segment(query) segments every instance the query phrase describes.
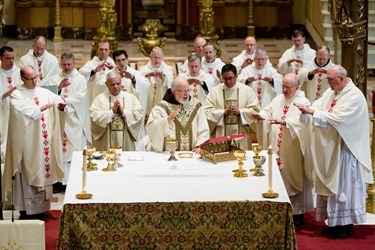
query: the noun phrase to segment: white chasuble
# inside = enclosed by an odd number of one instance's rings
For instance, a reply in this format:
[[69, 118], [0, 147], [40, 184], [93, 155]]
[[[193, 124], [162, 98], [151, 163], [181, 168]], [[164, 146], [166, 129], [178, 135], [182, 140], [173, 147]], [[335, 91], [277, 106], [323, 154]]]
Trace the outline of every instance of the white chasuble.
[[[112, 146], [122, 146], [124, 151], [135, 151], [135, 144], [142, 124], [143, 112], [142, 108], [137, 98], [132, 94], [123, 91], [117, 96], [113, 96], [107, 91], [95, 97], [95, 99], [90, 108], [91, 125], [93, 140], [93, 144], [97, 150], [107, 151]], [[112, 109], [113, 105], [116, 100], [119, 100], [124, 109], [124, 113], [122, 116], [113, 114]], [[124, 123], [121, 130], [115, 129], [113, 123], [116, 120]]]
[[[251, 114], [259, 112], [259, 108], [257, 96], [251, 88], [243, 84], [237, 82], [234, 87], [228, 88], [223, 84], [218, 85], [212, 89], [207, 96], [206, 103], [204, 108], [209, 124], [211, 133], [211, 137], [216, 137], [234, 134], [246, 134], [248, 138], [245, 140], [240, 141], [241, 148], [248, 150], [251, 145], [251, 132], [256, 130], [249, 127], [255, 125], [255, 119], [251, 117]], [[224, 114], [224, 110], [229, 105], [233, 105], [239, 107], [240, 113], [238, 116], [233, 114], [226, 116]]]

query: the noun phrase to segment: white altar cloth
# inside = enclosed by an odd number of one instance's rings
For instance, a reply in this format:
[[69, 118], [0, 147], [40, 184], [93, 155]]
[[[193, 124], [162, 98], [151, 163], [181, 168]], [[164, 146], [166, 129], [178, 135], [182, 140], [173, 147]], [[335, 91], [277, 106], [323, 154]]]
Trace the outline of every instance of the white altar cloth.
[[[203, 159], [196, 155], [192, 158], [179, 158], [176, 151], [178, 161], [168, 162], [169, 152], [160, 153], [152, 152], [121, 152], [121, 162], [124, 166], [115, 172], [105, 172], [101, 170], [107, 166], [107, 161], [104, 159], [92, 161], [98, 164], [99, 171], [87, 172], [87, 192], [93, 195], [92, 199], [80, 200], [74, 196], [82, 191], [82, 165], [83, 159], [82, 152], [74, 152], [68, 184], [65, 195], [64, 204], [94, 203], [120, 203], [143, 202], [176, 202], [199, 201], [216, 201], [267, 200], [261, 196], [268, 190], [268, 164], [267, 159], [263, 166], [265, 176], [260, 177], [254, 176], [250, 173], [248, 178], [234, 178], [232, 170], [238, 168], [237, 161], [227, 161], [214, 164], [207, 159]], [[279, 198], [268, 200], [278, 202], [290, 202], [279, 171], [275, 163], [273, 169], [273, 191], [279, 193]], [[247, 155], [243, 167], [246, 171], [254, 167], [252, 151], [247, 151]], [[144, 161], [129, 161], [129, 157], [134, 158], [144, 157]], [[260, 153], [268, 158], [267, 150]]]
[[36, 220], [29, 220], [25, 221], [15, 220], [13, 223], [9, 220], [0, 221], [0, 249], [16, 249], [41, 250], [45, 249], [45, 238], [44, 221]]

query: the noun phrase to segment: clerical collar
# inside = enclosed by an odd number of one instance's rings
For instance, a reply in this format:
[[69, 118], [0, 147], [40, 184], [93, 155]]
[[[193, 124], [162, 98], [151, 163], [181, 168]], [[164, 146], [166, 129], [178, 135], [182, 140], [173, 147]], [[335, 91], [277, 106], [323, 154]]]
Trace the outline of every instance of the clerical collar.
[[208, 62], [206, 59], [206, 62], [210, 64], [211, 63], [215, 63], [213, 62], [217, 59], [215, 57], [212, 62]]
[[238, 83], [237, 83], [231, 88], [227, 87], [224, 83], [223, 85], [223, 89], [226, 90], [234, 90], [238, 88]]
[[1, 67], [2, 71], [7, 75], [10, 75], [11, 74], [13, 69], [11, 69], [7, 70]]
[[316, 56], [314, 60], [314, 61], [316, 65], [320, 68], [324, 68], [326, 66], [330, 63], [330, 59], [328, 59], [327, 63], [325, 65], [321, 66], [319, 66], [316, 60]]
[[73, 75], [73, 71], [69, 74], [62, 73], [62, 76], [66, 78], [72, 77]]
[[33, 53], [34, 57], [39, 61], [43, 60], [46, 53], [46, 51], [43, 53], [44, 54], [38, 57]]
[[[168, 89], [165, 94], [163, 98], [163, 100], [169, 103], [178, 105], [182, 105], [182, 104], [178, 102], [175, 98], [173, 93], [172, 93], [171, 89]], [[189, 101], [191, 100], [191, 96], [189, 96]]]

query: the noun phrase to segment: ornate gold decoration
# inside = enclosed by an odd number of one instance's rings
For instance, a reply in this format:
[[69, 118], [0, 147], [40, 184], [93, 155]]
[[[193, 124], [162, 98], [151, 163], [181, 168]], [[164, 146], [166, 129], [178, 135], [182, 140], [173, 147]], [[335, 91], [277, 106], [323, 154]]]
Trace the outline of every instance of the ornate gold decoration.
[[[367, 187], [367, 192], [368, 196], [366, 199], [366, 212], [371, 213], [375, 213], [375, 185], [373, 184], [369, 184]], [[372, 141], [371, 150], [372, 168], [372, 172], [374, 180], [375, 181], [375, 136], [375, 118], [372, 118], [371, 121], [373, 126], [372, 131]], [[375, 117], [375, 112], [374, 115]]]
[[220, 45], [217, 41], [219, 37], [218, 36], [215, 32], [214, 21], [214, 12], [212, 6], [212, 0], [203, 0], [202, 3], [202, 9], [200, 15], [200, 33], [197, 37], [203, 37], [208, 43], [212, 43], [213, 44], [215, 48], [217, 53], [217, 57], [221, 57], [221, 50]]
[[160, 22], [159, 20], [152, 19], [146, 20], [144, 25], [144, 29], [146, 34], [146, 38], [140, 37], [138, 39], [138, 43], [140, 50], [145, 56], [149, 56], [149, 55], [151, 51], [154, 47], [158, 47], [163, 48], [166, 42], [166, 38], [164, 37], [158, 38], [158, 33]]
[[254, 36], [255, 34], [255, 25], [253, 9], [253, 4], [254, 6], [253, 0], [249, 0], [248, 17], [248, 27], [247, 25], [248, 31], [248, 36]]
[[56, 8], [55, 13], [55, 19], [54, 36], [53, 41], [56, 42], [62, 42], [63, 40], [61, 32], [61, 28], [60, 13], [60, 4], [59, 0], [56, 0], [56, 5], [55, 3]]
[[97, 52], [98, 44], [101, 40], [105, 40], [109, 43], [111, 52], [117, 50], [118, 44], [115, 34], [117, 18], [117, 14], [116, 14], [114, 9], [115, 5], [115, 0], [100, 0], [99, 3], [100, 6], [99, 11], [99, 20], [100, 26], [97, 30], [96, 34], [93, 39], [91, 57], [95, 56]]
[[239, 148], [235, 145], [234, 140], [228, 137], [228, 138], [229, 139], [216, 142], [209, 143], [201, 147], [202, 151], [201, 156], [207, 158], [212, 161], [212, 163], [216, 164], [218, 162], [233, 160], [237, 159], [233, 152], [236, 150], [240, 150], [240, 148]]
[[[2, 30], [5, 24], [4, 20], [3, 19], [4, 4], [4, 0], [0, 0], [0, 38], [2, 38]], [[1, 206], [1, 202], [0, 204]]]
[[115, 157], [116, 153], [115, 150], [111, 149], [105, 153], [105, 156], [108, 163], [107, 167], [102, 169], [102, 171], [108, 172], [112, 172], [117, 171], [115, 167]]
[[91, 146], [88, 146], [86, 150], [88, 158], [87, 172], [88, 171], [96, 171], [98, 170], [97, 165], [97, 164], [92, 162], [94, 152], [96, 151], [96, 148]]
[[361, 89], [364, 94], [366, 94], [367, 84], [367, 45], [368, 35], [367, 31], [368, 19], [368, 1], [362, 0], [355, 1], [343, 0], [331, 0], [331, 14], [333, 22], [339, 38], [342, 44], [342, 65], [348, 70], [348, 76], [352, 78], [357, 87]]

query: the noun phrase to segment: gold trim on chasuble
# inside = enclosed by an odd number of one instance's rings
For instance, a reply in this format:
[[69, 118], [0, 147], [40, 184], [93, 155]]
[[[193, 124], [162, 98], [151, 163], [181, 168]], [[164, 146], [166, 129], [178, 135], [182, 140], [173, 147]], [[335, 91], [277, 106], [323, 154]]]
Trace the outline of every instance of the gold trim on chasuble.
[[[123, 150], [125, 147], [125, 143], [124, 145], [125, 139], [125, 132], [123, 131], [128, 130], [128, 129], [126, 121], [126, 118], [121, 115], [117, 114], [115, 114], [111, 122], [110, 122], [108, 127], [110, 135], [108, 138], [110, 147], [118, 146], [122, 146]], [[112, 145], [112, 139], [111, 141], [112, 135], [112, 133], [116, 133], [118, 132], [122, 132], [123, 136], [122, 137], [122, 145]], [[109, 108], [112, 109], [111, 100], [111, 96], [109, 96]], [[131, 135], [133, 134], [129, 133], [130, 138], [132, 141], [136, 141], [136, 139]], [[125, 102], [124, 97], [122, 97], [123, 108], [125, 111]]]
[[175, 134], [178, 145], [177, 151], [188, 151], [192, 150], [192, 123], [196, 115], [198, 110], [202, 105], [199, 101], [193, 99], [184, 105], [178, 104], [172, 104], [167, 102], [163, 102], [159, 104], [166, 111], [168, 115], [174, 110], [178, 110], [178, 113], [174, 120], [175, 126]]
[[[251, 137], [251, 130], [249, 126], [250, 125], [243, 125], [239, 115], [231, 114], [227, 115], [224, 115], [224, 130], [225, 136], [229, 136], [233, 134], [240, 134], [241, 132], [241, 128], [242, 128], [246, 131], [247, 135], [247, 139], [248, 146], [252, 146]], [[233, 99], [226, 99], [225, 90], [224, 88], [223, 90], [224, 110], [230, 105], [235, 106], [238, 108], [239, 102], [239, 90], [237, 87], [237, 96], [235, 100]]]

